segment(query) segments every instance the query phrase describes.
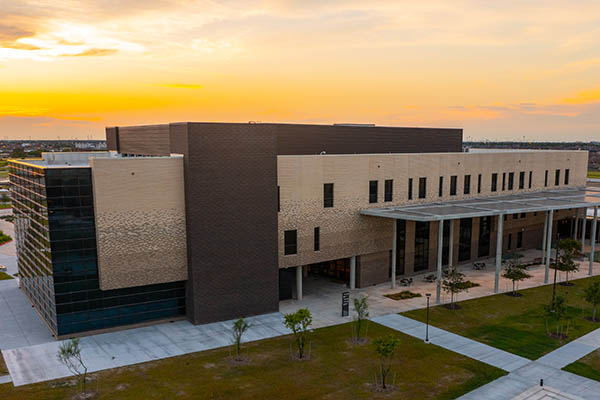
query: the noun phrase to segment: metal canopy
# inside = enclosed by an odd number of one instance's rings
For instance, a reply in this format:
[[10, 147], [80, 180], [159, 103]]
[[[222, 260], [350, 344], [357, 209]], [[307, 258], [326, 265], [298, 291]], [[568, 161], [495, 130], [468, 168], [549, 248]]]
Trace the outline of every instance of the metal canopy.
[[410, 205], [363, 209], [359, 212], [363, 215], [418, 221], [434, 221], [487, 216], [531, 212], [535, 212], [600, 206], [600, 187], [586, 187], [585, 188], [553, 190], [486, 197], [455, 201], [438, 202]]

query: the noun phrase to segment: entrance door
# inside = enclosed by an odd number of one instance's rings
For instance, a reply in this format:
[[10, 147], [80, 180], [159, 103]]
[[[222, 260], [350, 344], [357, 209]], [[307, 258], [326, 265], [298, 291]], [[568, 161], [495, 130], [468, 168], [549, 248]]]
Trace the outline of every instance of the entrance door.
[[558, 221], [557, 229], [558, 235], [562, 238], [566, 238], [571, 236], [572, 229], [573, 219], [569, 218], [565, 218]]
[[295, 272], [295, 268], [288, 268], [286, 269], [279, 269], [279, 300], [283, 300], [292, 299], [292, 291], [294, 282]]

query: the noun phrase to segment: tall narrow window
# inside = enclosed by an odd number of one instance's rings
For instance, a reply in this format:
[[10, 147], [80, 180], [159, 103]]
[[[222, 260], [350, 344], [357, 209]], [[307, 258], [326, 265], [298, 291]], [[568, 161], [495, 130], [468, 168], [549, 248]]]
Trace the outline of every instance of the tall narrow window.
[[464, 218], [460, 220], [459, 233], [459, 253], [458, 258], [459, 262], [465, 261], [471, 259], [471, 249], [472, 227], [472, 218]]
[[558, 186], [560, 183], [560, 169], [556, 169], [555, 174], [555, 186]]
[[277, 211], [280, 212], [280, 186], [277, 186]]
[[512, 246], [512, 234], [509, 233], [508, 235], [507, 246], [507, 250], [511, 250]]
[[442, 197], [443, 195], [443, 176], [440, 176], [439, 179], [439, 197]]
[[330, 208], [334, 206], [334, 184], [332, 183], [327, 183], [325, 184], [324, 185], [324, 208]]
[[514, 186], [514, 172], [510, 172], [508, 176], [508, 190], [513, 190]]
[[495, 192], [497, 191], [497, 187], [498, 175], [497, 173], [492, 173], [491, 182], [491, 192]]
[[565, 171], [564, 184], [567, 185], [569, 184], [569, 179], [570, 169], [565, 169]]
[[546, 186], [547, 188], [548, 184], [548, 179], [549, 171], [547, 170], [545, 170], [545, 181], [544, 186]]
[[529, 175], [528, 188], [532, 188], [532, 173], [534, 172], [530, 171], [529, 170]]
[[415, 272], [420, 271], [427, 270], [429, 265], [429, 222], [424, 222], [416, 221], [415, 224], [415, 231], [414, 238], [415, 236], [414, 257], [414, 265], [413, 269]]
[[389, 180], [385, 180], [384, 193], [384, 200], [385, 202], [389, 202], [393, 201], [393, 180], [391, 179], [387, 179]]
[[457, 176], [451, 176], [450, 189], [450, 194], [451, 196], [455, 196], [457, 192]]
[[421, 177], [420, 179], [419, 177], [419, 199], [423, 199], [426, 198], [426, 179], [425, 177]]
[[470, 194], [470, 185], [471, 175], [465, 175], [464, 178], [464, 194]]
[[377, 203], [378, 199], [378, 181], [374, 180], [370, 181], [369, 182], [369, 203]]
[[506, 187], [506, 174], [507, 173], [503, 172], [502, 177], [502, 191], [505, 191]]
[[292, 255], [297, 254], [297, 230], [288, 230], [284, 232], [284, 255]]
[[314, 230], [314, 251], [320, 251], [320, 227], [315, 227]]
[[477, 193], [481, 193], [481, 186], [482, 176], [480, 173], [478, 176], [477, 191]]
[[524, 189], [525, 183], [525, 172], [523, 171], [522, 170], [519, 174], [519, 189]]
[[517, 231], [517, 239], [516, 248], [518, 249], [523, 247], [523, 231], [519, 231], [518, 233]]
[[413, 194], [412, 195], [413, 179], [411, 178], [409, 178], [408, 183], [408, 200], [412, 200]]

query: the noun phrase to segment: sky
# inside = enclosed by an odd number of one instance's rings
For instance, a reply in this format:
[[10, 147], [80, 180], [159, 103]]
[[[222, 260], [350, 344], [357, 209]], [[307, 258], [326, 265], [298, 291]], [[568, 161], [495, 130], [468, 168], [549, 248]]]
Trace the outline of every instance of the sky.
[[394, 1], [372, 0], [226, 0], [222, 1], [124, 0], [0, 0], [0, 139], [104, 139], [104, 127], [184, 121], [330, 123], [372, 123], [385, 126], [463, 127], [465, 140], [600, 140], [600, 1], [510, 0]]

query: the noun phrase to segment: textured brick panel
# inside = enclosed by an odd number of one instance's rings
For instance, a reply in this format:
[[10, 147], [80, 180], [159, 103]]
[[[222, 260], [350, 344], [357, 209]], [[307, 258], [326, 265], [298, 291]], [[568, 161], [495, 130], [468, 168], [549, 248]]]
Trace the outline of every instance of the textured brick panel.
[[184, 202], [183, 158], [159, 158], [95, 159], [91, 161], [94, 196], [100, 288], [105, 290], [187, 280], [187, 270], [186, 224]]
[[357, 286], [361, 288], [385, 282], [390, 280], [389, 276], [390, 260], [390, 251], [384, 251], [382, 252], [360, 255], [360, 265], [357, 271]]
[[116, 127], [107, 127], [106, 130], [106, 141], [107, 149], [111, 151], [119, 151], [118, 138], [118, 128]]
[[136, 126], [128, 127], [118, 127], [118, 135], [119, 153], [125, 153], [147, 155], [169, 155], [170, 151], [169, 124], [163, 125]]

